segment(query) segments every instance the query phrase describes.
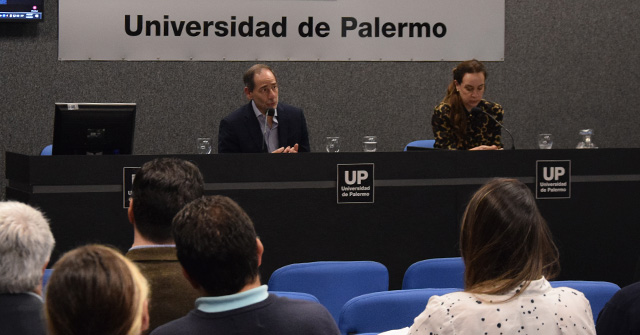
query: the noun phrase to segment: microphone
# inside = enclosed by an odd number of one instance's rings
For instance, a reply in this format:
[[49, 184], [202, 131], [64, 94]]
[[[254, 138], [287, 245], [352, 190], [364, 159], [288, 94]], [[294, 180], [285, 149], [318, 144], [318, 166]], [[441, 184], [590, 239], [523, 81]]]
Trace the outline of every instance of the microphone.
[[272, 116], [272, 118], [275, 114], [275, 109], [271, 108], [268, 108], [266, 111], [266, 116]]
[[267, 117], [271, 116], [272, 118], [275, 114], [275, 109], [271, 108], [268, 108], [265, 112], [265, 123], [263, 129], [263, 146], [262, 151], [266, 150], [265, 149], [266, 141], [266, 130], [268, 122], [268, 121]]
[[512, 141], [512, 143], [511, 150], [515, 150], [515, 143], [514, 138], [511, 132], [500, 122], [492, 115], [488, 113], [483, 109], [479, 107], [473, 107], [471, 111], [472, 113], [476, 113], [477, 114], [479, 112], [484, 114], [491, 118], [493, 120], [503, 129], [508, 133]]

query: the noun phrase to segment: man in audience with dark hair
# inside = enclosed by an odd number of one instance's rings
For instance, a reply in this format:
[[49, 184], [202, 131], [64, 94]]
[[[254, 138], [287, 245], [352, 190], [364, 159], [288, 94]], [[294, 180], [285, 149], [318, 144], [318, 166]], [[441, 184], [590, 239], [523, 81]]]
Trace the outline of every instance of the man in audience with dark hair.
[[267, 292], [267, 286], [260, 284], [259, 268], [264, 250], [263, 245], [256, 235], [252, 221], [240, 206], [225, 196], [213, 196], [198, 199], [185, 206], [175, 217], [173, 223], [173, 234], [175, 239], [178, 257], [186, 276], [195, 288], [202, 292], [204, 296], [196, 300], [196, 308], [183, 317], [157, 328], [152, 335], [179, 334], [241, 334], [262, 335], [267, 334], [290, 335], [340, 334], [331, 314], [321, 305], [313, 302], [278, 297]]
[[42, 335], [46, 334], [43, 314], [42, 283], [43, 274], [51, 255], [55, 242], [48, 223], [41, 212], [25, 204], [9, 201], [11, 202], [0, 202], [0, 333], [27, 335], [35, 334]]
[[149, 282], [151, 289], [151, 296], [149, 310], [151, 324], [148, 332], [160, 325], [180, 317], [192, 309], [194, 300], [201, 295], [192, 287], [182, 274], [182, 270], [176, 256], [175, 244], [171, 235], [171, 222], [176, 213], [187, 203], [203, 195], [204, 185], [202, 174], [196, 166], [188, 161], [172, 158], [160, 158], [146, 163], [137, 171], [133, 183], [128, 217], [134, 228], [134, 241], [132, 247], [125, 256], [136, 263]]

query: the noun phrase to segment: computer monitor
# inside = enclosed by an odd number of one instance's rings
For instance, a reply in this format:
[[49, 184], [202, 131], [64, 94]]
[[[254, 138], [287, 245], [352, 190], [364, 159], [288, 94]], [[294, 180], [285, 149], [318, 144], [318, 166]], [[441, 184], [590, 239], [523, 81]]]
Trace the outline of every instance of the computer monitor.
[[55, 111], [53, 141], [53, 155], [101, 155], [132, 154], [135, 124], [136, 103], [55, 103]]
[[0, 0], [0, 22], [39, 22], [43, 20], [43, 8], [44, 0]]

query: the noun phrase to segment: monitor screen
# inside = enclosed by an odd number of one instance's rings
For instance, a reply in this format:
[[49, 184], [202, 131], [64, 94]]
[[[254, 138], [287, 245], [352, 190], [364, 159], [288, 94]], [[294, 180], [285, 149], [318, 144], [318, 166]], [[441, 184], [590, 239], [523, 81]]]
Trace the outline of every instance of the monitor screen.
[[27, 22], [35, 22], [43, 20], [43, 8], [44, 0], [0, 0], [0, 22], [16, 22], [20, 21]]
[[136, 104], [132, 103], [55, 103], [55, 111], [52, 155], [101, 155], [132, 154], [135, 124]]

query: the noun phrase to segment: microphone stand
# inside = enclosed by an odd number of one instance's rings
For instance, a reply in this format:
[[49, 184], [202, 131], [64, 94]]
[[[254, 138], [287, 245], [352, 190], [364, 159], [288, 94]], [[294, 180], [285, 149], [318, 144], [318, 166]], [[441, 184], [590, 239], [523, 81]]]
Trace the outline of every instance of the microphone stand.
[[[268, 118], [269, 116], [273, 117], [275, 114], [275, 109], [271, 108], [268, 108], [265, 113], [265, 123], [263, 129], [263, 144], [262, 151], [266, 150], [265, 149], [266, 143], [266, 130], [268, 123]], [[268, 152], [268, 147], [267, 150]]]
[[471, 111], [472, 113], [476, 112], [474, 113], [480, 112], [486, 115], [496, 122], [502, 129], [506, 130], [510, 137], [512, 142], [511, 150], [515, 150], [515, 143], [514, 138], [511, 132], [500, 122], [492, 115], [487, 112], [483, 109], [479, 107], [473, 107]]

